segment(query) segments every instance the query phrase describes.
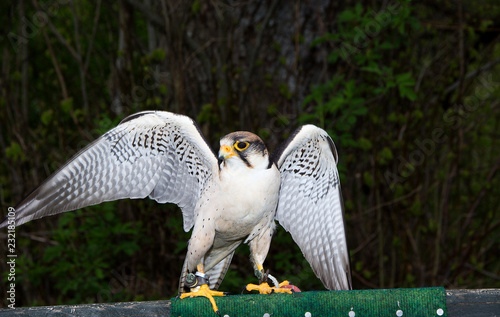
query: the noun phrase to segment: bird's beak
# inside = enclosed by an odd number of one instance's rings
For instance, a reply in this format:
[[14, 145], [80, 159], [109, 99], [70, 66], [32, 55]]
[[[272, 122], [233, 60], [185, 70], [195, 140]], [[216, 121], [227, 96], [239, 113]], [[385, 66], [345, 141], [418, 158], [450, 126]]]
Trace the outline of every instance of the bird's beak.
[[220, 148], [218, 158], [219, 162], [220, 162], [231, 157], [236, 155], [236, 154], [232, 148], [227, 145], [222, 145]]

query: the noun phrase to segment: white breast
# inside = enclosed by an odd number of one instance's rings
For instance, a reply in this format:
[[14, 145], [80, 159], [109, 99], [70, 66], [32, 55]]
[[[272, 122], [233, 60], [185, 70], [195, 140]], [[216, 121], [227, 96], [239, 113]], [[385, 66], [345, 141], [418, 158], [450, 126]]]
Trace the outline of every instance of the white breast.
[[276, 167], [272, 166], [271, 168], [262, 170], [250, 169], [243, 170], [237, 169], [222, 169], [220, 176], [220, 182], [213, 192], [208, 195], [217, 198], [204, 205], [199, 211], [207, 217], [213, 217], [215, 229], [218, 235], [227, 239], [241, 239], [250, 235], [255, 228], [269, 225], [274, 219], [275, 212], [278, 198], [280, 183], [280, 174]]

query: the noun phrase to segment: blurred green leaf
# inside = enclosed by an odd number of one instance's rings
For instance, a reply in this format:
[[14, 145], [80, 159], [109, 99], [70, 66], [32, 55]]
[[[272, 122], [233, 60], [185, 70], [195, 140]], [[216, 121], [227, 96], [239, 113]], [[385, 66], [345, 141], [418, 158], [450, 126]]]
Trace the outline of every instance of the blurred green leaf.
[[7, 147], [5, 153], [7, 158], [8, 158], [13, 161], [20, 161], [22, 162], [26, 160], [26, 156], [23, 151], [19, 143], [12, 141], [9, 147]]

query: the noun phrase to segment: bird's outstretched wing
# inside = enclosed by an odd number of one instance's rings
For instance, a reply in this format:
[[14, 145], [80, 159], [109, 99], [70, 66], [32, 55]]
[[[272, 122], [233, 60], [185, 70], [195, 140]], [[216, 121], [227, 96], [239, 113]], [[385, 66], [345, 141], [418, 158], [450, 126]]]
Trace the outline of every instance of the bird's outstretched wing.
[[313, 125], [307, 125], [299, 128], [273, 153], [272, 160], [277, 166], [281, 173], [281, 185], [276, 217], [280, 224], [290, 233], [315, 272], [328, 290], [340, 290], [351, 289], [351, 276], [349, 255], [346, 241], [339, 176], [337, 169], [337, 154], [335, 146], [332, 140], [325, 131]]
[[[176, 204], [183, 210], [184, 228], [187, 232], [194, 224], [194, 207], [206, 184], [217, 169], [217, 159], [196, 125], [189, 117], [161, 111], [146, 111], [129, 116], [116, 127], [106, 133], [77, 154], [47, 179], [16, 207], [16, 225], [20, 225], [31, 220], [113, 200], [128, 198], [143, 198], [148, 196], [160, 203], [172, 202]], [[8, 225], [6, 219], [0, 227]]]

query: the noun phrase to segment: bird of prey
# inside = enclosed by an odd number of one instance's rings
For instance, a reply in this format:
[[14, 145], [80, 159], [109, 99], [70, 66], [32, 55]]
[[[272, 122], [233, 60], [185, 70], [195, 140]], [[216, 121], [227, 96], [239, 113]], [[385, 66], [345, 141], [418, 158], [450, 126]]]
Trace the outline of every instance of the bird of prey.
[[[219, 312], [212, 296], [223, 296], [217, 290], [228, 268], [235, 250], [242, 242], [250, 245], [250, 255], [259, 285], [248, 284], [247, 289], [258, 290], [262, 293], [291, 291], [282, 287], [286, 282], [271, 287], [266, 281], [269, 275], [264, 272], [263, 264], [269, 250], [276, 220], [290, 233], [317, 276], [328, 290], [351, 290], [350, 264], [345, 234], [339, 176], [336, 165], [338, 158], [334, 143], [325, 131], [313, 125], [299, 127], [271, 156], [261, 138], [251, 132], [233, 132], [221, 138], [218, 157], [211, 149], [195, 122], [189, 117], [162, 111], [145, 111], [130, 116], [78, 153], [16, 206], [15, 226], [32, 220], [117, 199], [150, 197], [160, 203], [176, 203], [182, 210], [184, 231], [192, 231], [180, 280], [180, 298], [198, 296], [209, 297], [215, 312]], [[7, 218], [0, 226], [14, 225]]]

